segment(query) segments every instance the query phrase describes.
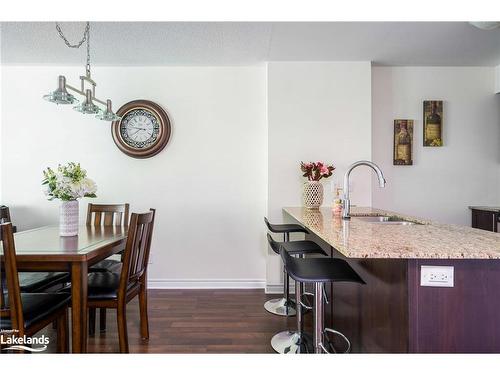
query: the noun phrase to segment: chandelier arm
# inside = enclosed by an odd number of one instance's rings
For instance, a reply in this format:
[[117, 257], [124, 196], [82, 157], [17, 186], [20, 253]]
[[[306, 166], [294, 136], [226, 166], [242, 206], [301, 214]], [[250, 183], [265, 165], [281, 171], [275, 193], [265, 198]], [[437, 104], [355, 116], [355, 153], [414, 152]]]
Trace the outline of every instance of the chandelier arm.
[[[66, 89], [67, 89], [76, 93], [83, 96], [86, 96], [85, 92], [78, 89], [68, 84], [66, 84]], [[107, 102], [96, 98], [93, 94], [92, 99], [93, 100], [105, 106], [107, 105]]]

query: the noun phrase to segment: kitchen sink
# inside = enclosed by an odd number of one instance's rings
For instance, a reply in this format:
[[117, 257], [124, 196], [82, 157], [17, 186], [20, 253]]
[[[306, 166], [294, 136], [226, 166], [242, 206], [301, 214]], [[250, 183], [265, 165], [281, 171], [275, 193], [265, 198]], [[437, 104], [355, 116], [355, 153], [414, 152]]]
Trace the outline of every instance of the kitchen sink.
[[412, 221], [409, 221], [399, 217], [395, 216], [361, 216], [355, 217], [357, 216], [351, 216], [357, 220], [363, 221], [376, 224], [393, 225], [421, 225], [420, 223]]

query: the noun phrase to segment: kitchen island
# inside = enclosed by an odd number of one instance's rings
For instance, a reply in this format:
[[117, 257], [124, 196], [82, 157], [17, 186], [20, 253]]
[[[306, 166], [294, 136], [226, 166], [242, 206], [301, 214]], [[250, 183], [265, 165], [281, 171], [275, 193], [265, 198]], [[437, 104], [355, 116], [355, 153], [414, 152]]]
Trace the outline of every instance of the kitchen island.
[[[382, 352], [393, 353], [500, 352], [500, 321], [498, 317], [500, 309], [500, 234], [462, 226], [443, 224], [377, 209], [353, 207], [351, 211], [352, 219], [346, 220], [333, 214], [331, 209], [310, 210], [300, 207], [283, 208], [290, 220], [299, 223], [309, 230], [308, 238], [316, 241], [333, 257], [345, 259], [365, 281], [367, 285], [351, 285], [347, 283], [336, 283], [327, 288], [331, 303], [327, 309], [326, 325], [341, 331], [351, 339], [353, 352], [370, 353]], [[421, 286], [421, 266], [453, 266], [452, 287], [447, 279], [446, 286]], [[378, 217], [387, 217], [387, 222], [377, 221]]]

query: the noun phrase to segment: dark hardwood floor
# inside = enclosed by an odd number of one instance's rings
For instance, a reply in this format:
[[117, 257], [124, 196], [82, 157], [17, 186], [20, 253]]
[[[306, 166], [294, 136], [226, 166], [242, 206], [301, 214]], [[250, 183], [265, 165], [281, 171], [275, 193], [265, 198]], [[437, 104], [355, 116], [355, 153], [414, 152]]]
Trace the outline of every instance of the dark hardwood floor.
[[[273, 315], [264, 310], [263, 305], [266, 300], [277, 297], [273, 295], [266, 295], [263, 290], [148, 290], [149, 310], [150, 338], [148, 342], [142, 342], [139, 333], [139, 313], [137, 300], [132, 301], [127, 307], [127, 315], [130, 353], [273, 353], [270, 343], [271, 338], [276, 332], [295, 327], [295, 317], [287, 318]], [[96, 332], [95, 337], [89, 337], [88, 346], [88, 353], [115, 353], [119, 352], [116, 319], [116, 311], [108, 310], [107, 319], [107, 331], [103, 333]], [[48, 328], [42, 332], [51, 337], [50, 352], [55, 351], [55, 329]], [[308, 313], [305, 317], [306, 328], [310, 331], [312, 314]]]

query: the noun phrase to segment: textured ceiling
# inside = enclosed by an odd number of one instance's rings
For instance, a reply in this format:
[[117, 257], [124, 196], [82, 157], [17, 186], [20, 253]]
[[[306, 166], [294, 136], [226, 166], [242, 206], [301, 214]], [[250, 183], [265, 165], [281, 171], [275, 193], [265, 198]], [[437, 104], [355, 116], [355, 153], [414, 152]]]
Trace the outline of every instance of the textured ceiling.
[[[500, 29], [489, 31], [479, 30], [464, 22], [339, 22], [317, 23], [251, 23], [149, 22], [92, 22], [91, 27], [92, 60], [95, 65], [229, 65], [252, 64], [268, 61], [338, 61], [369, 60], [382, 65], [426, 65], [491, 66], [500, 64]], [[5, 64], [83, 64], [85, 51], [67, 48], [59, 37], [52, 22], [4, 22], [1, 26], [1, 61]], [[65, 23], [60, 24], [71, 41], [80, 39], [85, 23]]]

